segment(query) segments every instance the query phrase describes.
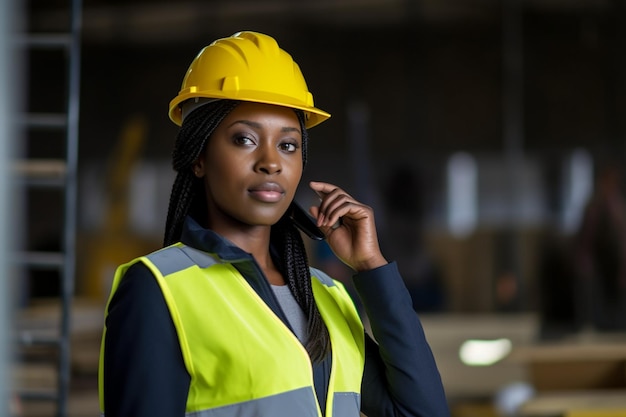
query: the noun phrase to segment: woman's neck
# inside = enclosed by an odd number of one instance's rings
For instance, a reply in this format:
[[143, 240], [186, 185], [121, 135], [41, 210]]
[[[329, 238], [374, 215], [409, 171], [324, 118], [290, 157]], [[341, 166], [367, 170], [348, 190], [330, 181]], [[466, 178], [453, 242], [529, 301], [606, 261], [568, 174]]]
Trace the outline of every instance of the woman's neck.
[[232, 242], [246, 252], [251, 254], [263, 272], [269, 283], [273, 285], [285, 285], [285, 281], [280, 271], [276, 266], [270, 252], [270, 227], [258, 228], [253, 230], [239, 231], [231, 231], [214, 230]]

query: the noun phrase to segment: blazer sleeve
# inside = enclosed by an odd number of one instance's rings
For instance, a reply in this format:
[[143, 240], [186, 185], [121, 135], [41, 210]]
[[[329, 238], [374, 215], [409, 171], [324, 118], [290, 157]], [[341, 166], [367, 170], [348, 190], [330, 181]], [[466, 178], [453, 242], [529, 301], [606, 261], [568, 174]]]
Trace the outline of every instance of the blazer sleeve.
[[375, 341], [366, 334], [366, 348], [365, 367], [362, 384], [362, 411], [369, 417], [446, 417], [450, 415], [440, 375], [417, 313], [413, 310], [410, 296], [394, 262], [379, 268], [354, 275], [354, 283], [370, 323]]
[[190, 381], [190, 377], [185, 367], [175, 328], [162, 293], [155, 278], [145, 265], [138, 263], [129, 268], [109, 304], [104, 345], [104, 404], [106, 417], [167, 417], [184, 416]]

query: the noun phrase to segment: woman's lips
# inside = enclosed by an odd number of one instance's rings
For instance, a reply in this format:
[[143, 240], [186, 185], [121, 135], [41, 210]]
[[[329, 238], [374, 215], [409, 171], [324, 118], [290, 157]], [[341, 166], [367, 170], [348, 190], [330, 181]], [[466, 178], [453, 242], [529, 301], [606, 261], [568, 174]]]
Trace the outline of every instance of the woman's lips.
[[283, 197], [285, 192], [283, 188], [279, 184], [275, 183], [265, 183], [252, 187], [248, 190], [252, 198], [264, 202], [272, 203], [280, 201]]

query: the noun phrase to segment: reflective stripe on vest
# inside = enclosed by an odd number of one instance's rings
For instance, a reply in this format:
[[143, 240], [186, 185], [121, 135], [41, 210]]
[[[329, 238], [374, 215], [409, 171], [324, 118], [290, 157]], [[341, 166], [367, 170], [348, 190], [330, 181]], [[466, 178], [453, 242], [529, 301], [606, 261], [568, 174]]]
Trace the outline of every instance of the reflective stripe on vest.
[[[141, 261], [153, 272], [163, 293], [176, 329], [185, 365], [191, 377], [191, 382], [187, 402], [187, 415], [201, 417], [252, 416], [288, 416], [319, 417], [321, 413], [315, 396], [311, 365], [307, 352], [295, 336], [274, 313], [233, 266], [196, 249], [177, 244], [138, 259], [120, 267], [116, 273], [111, 296], [115, 291], [126, 269], [135, 262]], [[363, 328], [353, 303], [343, 286], [318, 270], [311, 268], [314, 298], [330, 333], [333, 356], [326, 413], [328, 417], [359, 416], [360, 390], [364, 359]], [[103, 410], [102, 381], [103, 349], [101, 349], [100, 374], [101, 411]]]

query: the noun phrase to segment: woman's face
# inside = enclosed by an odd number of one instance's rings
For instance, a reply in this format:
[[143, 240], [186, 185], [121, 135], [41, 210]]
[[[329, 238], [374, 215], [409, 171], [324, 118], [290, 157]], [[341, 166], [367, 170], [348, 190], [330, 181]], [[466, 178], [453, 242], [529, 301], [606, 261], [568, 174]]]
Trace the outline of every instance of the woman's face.
[[208, 227], [219, 232], [225, 232], [229, 229], [247, 230], [251, 226], [270, 226], [276, 223], [286, 211], [294, 197], [303, 170], [302, 147], [302, 134], [299, 121], [294, 111], [290, 108], [250, 102], [240, 102], [219, 125], [208, 139], [205, 149], [194, 166], [194, 173], [204, 181], [208, 210]]

